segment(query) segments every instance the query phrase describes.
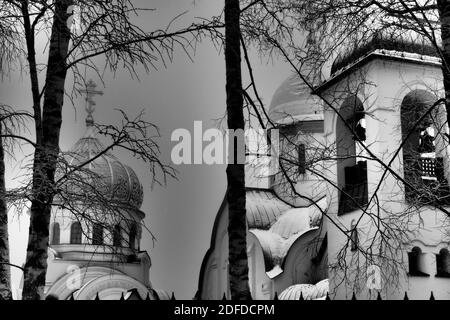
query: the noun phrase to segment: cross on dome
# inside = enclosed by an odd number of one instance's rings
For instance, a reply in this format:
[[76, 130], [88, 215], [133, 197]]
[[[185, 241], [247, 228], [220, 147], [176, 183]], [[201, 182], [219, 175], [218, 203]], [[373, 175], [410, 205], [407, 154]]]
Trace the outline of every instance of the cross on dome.
[[103, 96], [103, 91], [95, 90], [97, 86], [95, 82], [94, 82], [91, 78], [86, 85], [86, 89], [81, 91], [81, 92], [86, 94], [86, 99], [85, 97], [86, 105], [86, 113], [87, 111], [86, 124], [88, 127], [93, 126], [94, 122], [93, 115], [95, 108], [96, 103], [93, 98], [97, 95]]

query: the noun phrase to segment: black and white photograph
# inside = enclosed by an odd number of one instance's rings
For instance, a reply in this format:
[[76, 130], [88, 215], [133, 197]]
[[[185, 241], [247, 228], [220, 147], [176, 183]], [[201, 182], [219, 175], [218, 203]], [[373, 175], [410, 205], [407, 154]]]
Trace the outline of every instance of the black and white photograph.
[[286, 302], [291, 311], [312, 302], [315, 308], [338, 301], [415, 301], [450, 300], [450, 0], [0, 0], [0, 305], [6, 301], [47, 300], [116, 301], [126, 304], [134, 300], [148, 306], [170, 300], [170, 319], [220, 318], [228, 315], [265, 317], [276, 316]]

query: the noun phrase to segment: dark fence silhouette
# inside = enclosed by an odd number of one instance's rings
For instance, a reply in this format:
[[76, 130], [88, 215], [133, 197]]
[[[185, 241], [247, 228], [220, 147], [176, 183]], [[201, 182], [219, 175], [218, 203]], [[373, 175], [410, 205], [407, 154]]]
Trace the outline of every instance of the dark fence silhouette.
[[[152, 293], [156, 299], [152, 299], [149, 291], [145, 298], [141, 297], [137, 289], [130, 289], [125, 295], [123, 292], [119, 300], [129, 301], [136, 300], [146, 301], [155, 300], [161, 300], [157, 292], [153, 290]], [[47, 296], [46, 300], [58, 300], [58, 298], [54, 296], [50, 295], [51, 296]], [[355, 291], [352, 295], [351, 301], [355, 301], [358, 300]], [[276, 291], [273, 300], [275, 301], [279, 301], [279, 295]], [[430, 294], [429, 300], [435, 300], [434, 294], [432, 290]], [[177, 300], [173, 291], [170, 300], [173, 301]], [[379, 291], [376, 300], [380, 301], [383, 300]], [[410, 300], [408, 296], [407, 292], [405, 292], [403, 300]], [[305, 301], [304, 297], [302, 292], [298, 300], [301, 301]], [[225, 292], [221, 300], [224, 301], [228, 300]], [[324, 300], [331, 300], [328, 292]], [[97, 294], [94, 300], [101, 300], [98, 293]], [[75, 300], [73, 293], [68, 300]], [[199, 300], [201, 299], [195, 298], [193, 300]]]
[[[277, 301], [281, 300], [279, 298], [278, 292], [275, 292], [274, 298], [273, 300]], [[355, 292], [353, 292], [352, 296], [353, 297], [349, 300], [354, 301], [358, 300]], [[381, 296], [380, 292], [378, 292], [376, 300], [380, 301], [383, 300]], [[434, 294], [432, 290], [429, 299], [430, 300], [435, 300]], [[298, 300], [300, 301], [304, 301], [307, 299], [304, 299], [303, 294], [302, 292]], [[408, 296], [407, 292], [405, 292], [403, 300], [410, 300]], [[331, 299], [328, 293], [327, 294], [324, 300], [331, 300]], [[227, 300], [226, 294], [224, 293], [222, 300]]]

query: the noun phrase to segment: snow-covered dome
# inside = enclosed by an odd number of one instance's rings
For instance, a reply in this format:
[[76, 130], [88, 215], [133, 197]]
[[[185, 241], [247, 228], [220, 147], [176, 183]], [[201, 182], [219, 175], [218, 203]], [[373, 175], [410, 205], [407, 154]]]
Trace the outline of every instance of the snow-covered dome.
[[271, 120], [279, 124], [284, 124], [299, 121], [304, 121], [323, 120], [323, 115], [321, 109], [321, 105], [319, 100], [311, 94], [311, 90], [297, 74], [293, 74], [280, 85], [273, 96], [268, 113]]
[[286, 289], [280, 294], [279, 299], [282, 300], [299, 300], [302, 296], [304, 300], [320, 300], [325, 298], [328, 292], [329, 288], [329, 283], [328, 279], [325, 279], [314, 285], [310, 284], [299, 284], [291, 286]]

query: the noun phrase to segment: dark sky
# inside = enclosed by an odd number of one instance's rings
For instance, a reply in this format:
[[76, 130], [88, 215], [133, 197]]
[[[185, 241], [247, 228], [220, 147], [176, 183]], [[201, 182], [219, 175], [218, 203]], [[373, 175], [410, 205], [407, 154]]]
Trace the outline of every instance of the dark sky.
[[[150, 235], [145, 233], [140, 248], [147, 250], [152, 260], [150, 278], [154, 287], [176, 293], [178, 299], [191, 299], [196, 292], [200, 267], [204, 255], [209, 246], [213, 223], [226, 188], [225, 165], [193, 165], [175, 166], [179, 172], [178, 181], [170, 180], [166, 187], [150, 188], [151, 179], [144, 165], [123, 152], [117, 154], [119, 159], [128, 164], [136, 171], [144, 187], [144, 202], [142, 209], [146, 214], [145, 222], [158, 240], [153, 246]], [[174, 62], [149, 73], [140, 72], [140, 82], [122, 70], [114, 76], [105, 72], [104, 96], [98, 97], [94, 118], [101, 123], [115, 122], [119, 119], [113, 108], [121, 107], [131, 115], [145, 109], [147, 119], [160, 127], [162, 136], [160, 143], [163, 159], [170, 164], [170, 152], [175, 143], [170, 142], [170, 135], [174, 129], [183, 128], [193, 131], [194, 121], [203, 121], [204, 128], [215, 127], [217, 120], [225, 115], [225, 73], [223, 53], [214, 48], [210, 42], [206, 41], [198, 46], [192, 63], [183, 53], [176, 54]], [[156, 27], [164, 27], [171, 18], [185, 11], [190, 11], [174, 24], [172, 28], [188, 25], [194, 17], [207, 17], [219, 13], [223, 6], [223, 0], [168, 0], [146, 1], [137, 1], [143, 7], [157, 8], [156, 12], [150, 13], [139, 20], [144, 30], [152, 30]], [[275, 58], [273, 62], [252, 53], [258, 86], [265, 103], [269, 104], [271, 97], [279, 84], [290, 74], [289, 67]], [[64, 109], [61, 145], [63, 150], [69, 149], [83, 133], [85, 113], [82, 99], [75, 100], [75, 107], [66, 99]], [[26, 108], [31, 105], [28, 75], [14, 72], [11, 76], [4, 79], [0, 88], [0, 102]], [[12, 261], [20, 262], [24, 258], [27, 223], [23, 220], [20, 226], [16, 219], [11, 225]], [[8, 173], [9, 185], [14, 185], [12, 178], [18, 175], [14, 161], [10, 160]], [[14, 282], [21, 275], [14, 273]], [[24, 148], [24, 153], [30, 153], [29, 149]], [[93, 80], [100, 84], [97, 78]]]

